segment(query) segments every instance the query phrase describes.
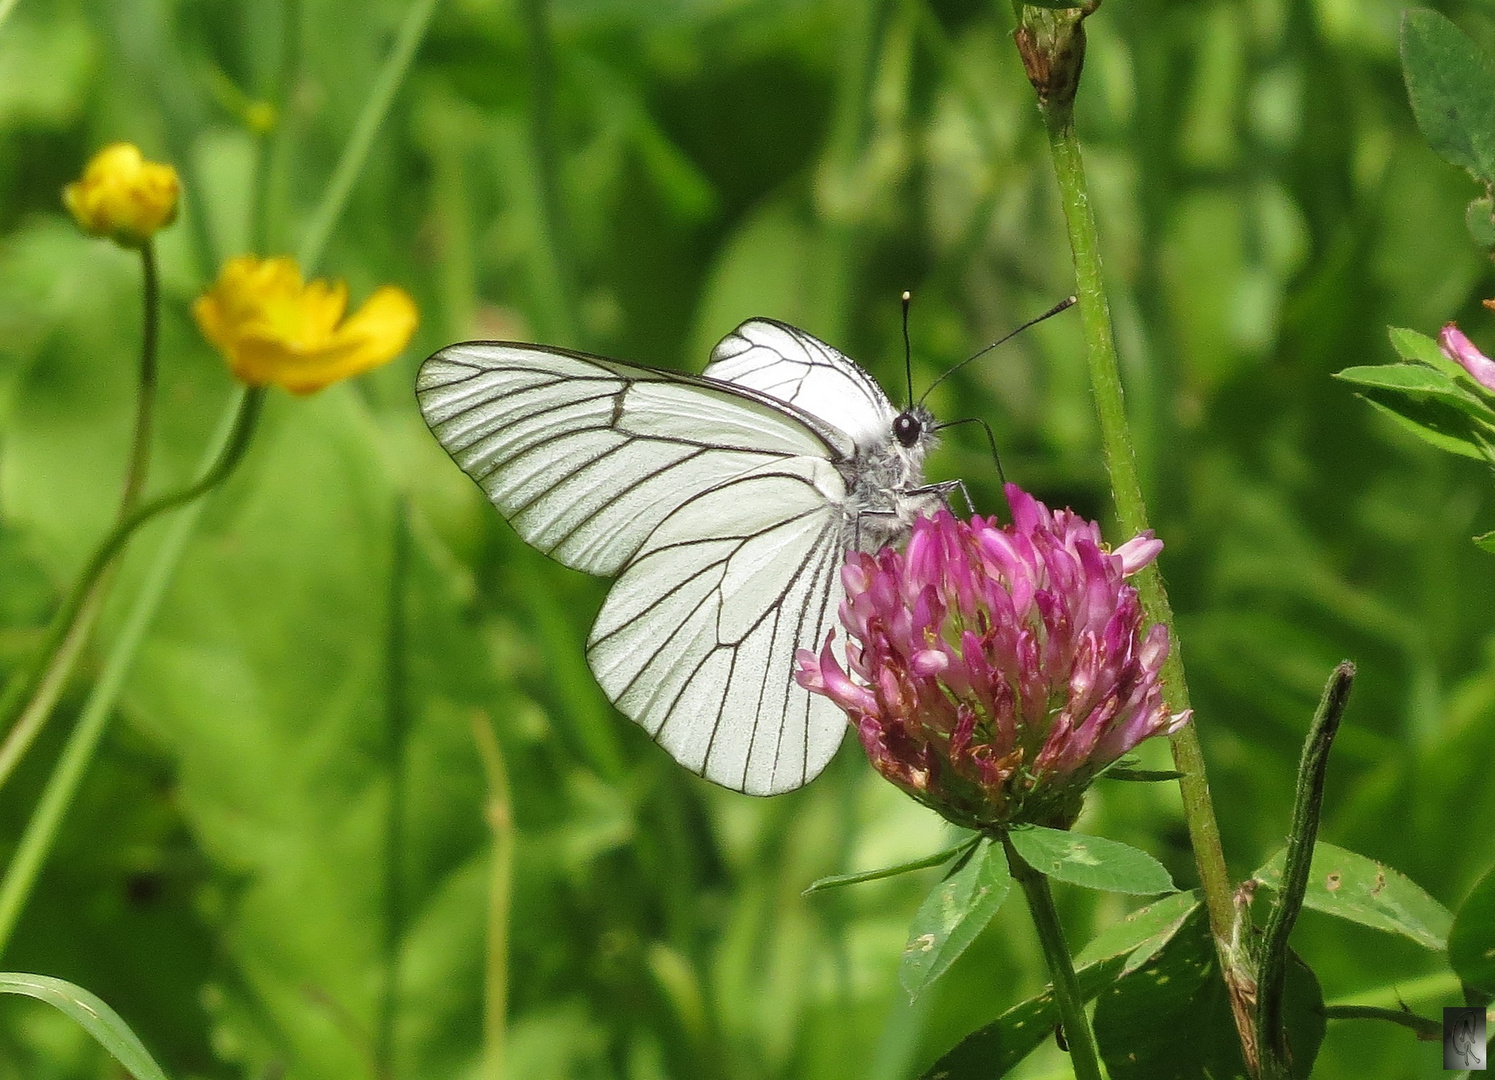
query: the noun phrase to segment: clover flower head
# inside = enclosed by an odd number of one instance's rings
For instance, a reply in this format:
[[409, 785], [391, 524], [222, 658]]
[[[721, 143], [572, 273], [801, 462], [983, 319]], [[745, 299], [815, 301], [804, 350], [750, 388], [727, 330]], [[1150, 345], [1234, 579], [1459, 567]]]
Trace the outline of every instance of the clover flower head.
[[1145, 631], [1137, 591], [1125, 579], [1154, 560], [1163, 546], [1149, 531], [1112, 550], [1102, 541], [1098, 525], [1068, 510], [1054, 512], [1011, 483], [1005, 489], [1014, 520], [1010, 527], [977, 516], [964, 523], [945, 511], [916, 522], [906, 551], [848, 552], [842, 575], [847, 595], [839, 613], [848, 637], [844, 669], [832, 651], [832, 633], [820, 655], [800, 650], [796, 678], [804, 688], [829, 698], [846, 712], [876, 770], [907, 793], [965, 827], [987, 829], [1025, 822], [1068, 827], [1078, 814], [1084, 789], [1096, 775], [1150, 736], [1173, 732], [1189, 721], [1190, 713], [1170, 714], [1163, 699], [1159, 672], [1169, 650], [1168, 632], [1162, 624]]
[[353, 315], [345, 317], [348, 291], [343, 283], [305, 282], [294, 259], [243, 256], [227, 262], [214, 286], [194, 303], [193, 313], [204, 336], [223, 353], [235, 377], [250, 385], [278, 385], [295, 394], [307, 394], [386, 363], [402, 352], [419, 322], [415, 303], [405, 291], [389, 285], [377, 289]]
[[1495, 392], [1495, 361], [1484, 355], [1451, 321], [1443, 327], [1438, 338], [1441, 351], [1450, 359], [1461, 365], [1477, 383], [1487, 390]]
[[107, 237], [125, 247], [139, 248], [176, 217], [180, 192], [180, 179], [171, 166], [145, 160], [137, 146], [127, 143], [116, 143], [102, 149], [88, 163], [81, 178], [63, 188], [63, 203], [80, 227], [90, 234]]

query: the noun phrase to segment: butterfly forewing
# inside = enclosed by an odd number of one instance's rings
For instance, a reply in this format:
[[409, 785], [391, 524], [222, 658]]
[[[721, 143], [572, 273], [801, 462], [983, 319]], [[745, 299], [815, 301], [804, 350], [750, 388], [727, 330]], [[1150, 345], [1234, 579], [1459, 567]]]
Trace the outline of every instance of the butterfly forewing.
[[755, 396], [665, 372], [526, 345], [473, 343], [449, 347], [425, 362], [418, 377], [417, 394], [424, 417], [438, 439], [527, 542], [568, 566], [598, 575], [615, 575], [661, 521], [691, 495], [765, 464], [801, 455], [840, 455], [843, 449], [826, 441], [834, 433], [810, 428], [803, 420]]

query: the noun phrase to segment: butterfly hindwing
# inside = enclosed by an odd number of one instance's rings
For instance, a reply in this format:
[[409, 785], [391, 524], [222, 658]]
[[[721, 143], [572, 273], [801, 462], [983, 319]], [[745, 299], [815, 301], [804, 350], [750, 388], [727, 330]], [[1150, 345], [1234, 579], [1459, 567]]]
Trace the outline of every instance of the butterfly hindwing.
[[825, 699], [810, 695], [793, 681], [794, 652], [824, 640], [842, 597], [839, 575], [845, 527], [837, 501], [844, 491], [840, 474], [822, 459], [801, 456], [748, 473], [690, 499], [663, 521], [621, 575], [599, 614], [588, 645], [588, 661], [606, 693], [683, 765], [722, 785], [760, 796], [798, 788], [819, 773], [836, 750], [846, 729], [845, 717]]

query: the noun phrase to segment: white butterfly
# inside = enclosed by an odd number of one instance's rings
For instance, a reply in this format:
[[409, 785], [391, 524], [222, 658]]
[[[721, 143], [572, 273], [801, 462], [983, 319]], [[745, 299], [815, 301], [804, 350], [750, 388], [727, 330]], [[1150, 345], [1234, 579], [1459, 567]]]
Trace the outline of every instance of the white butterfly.
[[717, 346], [703, 375], [690, 376], [548, 347], [509, 343], [463, 343], [445, 348], [424, 362], [416, 384], [421, 410], [434, 435], [527, 542], [566, 566], [616, 578], [589, 636], [587, 661], [607, 696], [685, 767], [723, 786], [759, 796], [799, 788], [823, 771], [849, 726], [838, 708], [794, 682], [795, 651], [822, 647], [843, 597], [839, 570], [847, 547], [871, 550], [906, 539], [917, 514], [931, 512], [953, 485], [925, 485], [922, 462], [934, 439], [932, 417], [920, 404], [900, 412], [857, 363], [803, 331], [769, 319], [747, 321]]

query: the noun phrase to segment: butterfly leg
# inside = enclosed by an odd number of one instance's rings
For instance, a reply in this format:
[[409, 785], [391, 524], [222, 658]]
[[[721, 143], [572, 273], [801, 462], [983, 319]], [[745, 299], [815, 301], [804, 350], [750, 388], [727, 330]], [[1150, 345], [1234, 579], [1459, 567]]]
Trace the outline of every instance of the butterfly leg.
[[953, 513], [953, 508], [950, 504], [950, 494], [958, 489], [971, 514], [976, 512], [968, 490], [962, 479], [951, 481], [941, 482], [908, 489], [904, 494], [912, 495], [934, 494], [938, 496], [945, 508]]
[[861, 529], [863, 516], [896, 519], [899, 515], [894, 511], [862, 509], [857, 511], [855, 519], [853, 549], [859, 551], [863, 551]]

